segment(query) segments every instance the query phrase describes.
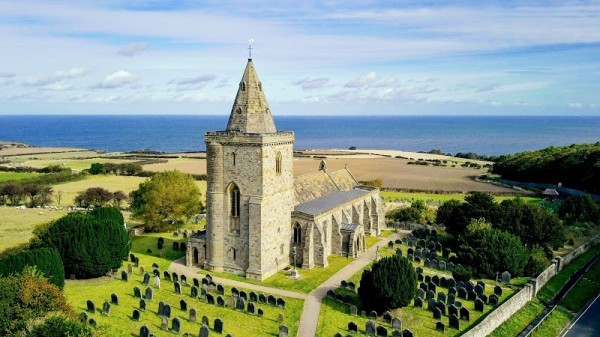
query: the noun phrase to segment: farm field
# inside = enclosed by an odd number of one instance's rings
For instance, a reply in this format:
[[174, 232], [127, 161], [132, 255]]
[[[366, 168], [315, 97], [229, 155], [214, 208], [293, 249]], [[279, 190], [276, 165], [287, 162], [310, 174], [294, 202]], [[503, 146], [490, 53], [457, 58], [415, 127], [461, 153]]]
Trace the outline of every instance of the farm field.
[[135, 162], [131, 160], [119, 159], [113, 159], [101, 157], [96, 157], [94, 158], [88, 158], [84, 159], [78, 158], [64, 158], [62, 159], [58, 158], [44, 159], [27, 159], [22, 161], [14, 160], [16, 162], [20, 162], [21, 165], [26, 166], [41, 168], [53, 165], [68, 167], [76, 171], [81, 171], [85, 169], [89, 169], [92, 163], [116, 163], [114, 164], [122, 163]]
[[25, 179], [39, 174], [36, 173], [14, 172], [0, 172], [0, 183], [9, 181]]
[[14, 207], [0, 206], [0, 252], [8, 248], [20, 245], [28, 242], [33, 236], [32, 232], [36, 225], [42, 224], [59, 218], [67, 213], [67, 210], [57, 210], [35, 209], [37, 208], [15, 209]]
[[0, 153], [1, 156], [23, 155], [27, 154], [44, 153], [50, 153], [73, 152], [80, 152], [89, 151], [89, 150], [77, 148], [53, 147], [13, 147], [9, 148], [3, 148]]
[[[461, 200], [462, 201], [467, 194], [465, 193], [454, 193], [442, 194], [419, 192], [408, 192], [386, 191], [381, 191], [381, 195], [387, 203], [388, 202], [394, 202], [397, 198], [401, 202], [405, 201], [410, 202], [413, 200], [419, 200], [437, 202], [444, 202], [453, 199]], [[521, 199], [528, 203], [539, 203], [542, 199], [537, 197], [521, 196]], [[494, 199], [498, 202], [508, 199], [516, 198], [513, 196], [494, 196]]]

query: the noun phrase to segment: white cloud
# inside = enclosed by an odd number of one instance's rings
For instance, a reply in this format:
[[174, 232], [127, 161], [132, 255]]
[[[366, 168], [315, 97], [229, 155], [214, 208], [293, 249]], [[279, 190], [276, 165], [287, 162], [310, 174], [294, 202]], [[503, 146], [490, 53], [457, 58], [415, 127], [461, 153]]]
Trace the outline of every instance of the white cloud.
[[55, 84], [64, 79], [72, 79], [85, 76], [91, 72], [88, 69], [75, 67], [67, 70], [60, 70], [56, 72], [49, 76], [38, 78], [29, 78], [22, 84], [29, 86], [46, 86], [50, 84]]
[[131, 57], [140, 54], [148, 49], [148, 44], [144, 43], [130, 43], [122, 48], [118, 53], [119, 55], [124, 56]]
[[323, 78], [305, 78], [295, 82], [293, 84], [300, 86], [303, 90], [309, 90], [320, 89], [324, 87], [330, 82], [330, 78], [325, 78], [321, 77]]
[[42, 86], [43, 89], [53, 91], [62, 91], [69, 90], [73, 88], [73, 85], [71, 84], [66, 83], [63, 81], [59, 81], [53, 83]]
[[6, 73], [0, 73], [0, 78], [12, 78], [16, 76], [16, 74], [12, 73], [4, 72]]
[[139, 80], [138, 76], [137, 76], [126, 71], [121, 70], [106, 76], [102, 81], [95, 86], [97, 88], [115, 88], [120, 87], [137, 82]]
[[190, 85], [205, 84], [206, 82], [210, 82], [215, 80], [217, 75], [213, 74], [204, 74], [198, 76], [169, 81], [169, 84], [184, 85]]

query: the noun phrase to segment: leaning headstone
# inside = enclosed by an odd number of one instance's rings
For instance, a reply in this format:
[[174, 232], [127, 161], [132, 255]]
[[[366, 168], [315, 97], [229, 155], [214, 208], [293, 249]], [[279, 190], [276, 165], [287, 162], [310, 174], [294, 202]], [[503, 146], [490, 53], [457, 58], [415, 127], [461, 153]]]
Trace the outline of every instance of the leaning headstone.
[[199, 337], [209, 337], [209, 329], [207, 325], [202, 325], [199, 332]]
[[112, 294], [111, 295], [111, 303], [115, 305], [118, 305], [119, 304], [119, 300], [118, 296], [114, 293]]
[[441, 322], [436, 322], [436, 330], [440, 332], [445, 333], [445, 325]]
[[181, 327], [181, 323], [179, 318], [178, 317], [174, 317], [172, 321], [172, 326], [171, 331], [176, 334], [178, 334], [180, 331]]
[[174, 292], [178, 294], [181, 294], [181, 286], [179, 282], [177, 281], [175, 281], [174, 284]]
[[193, 308], [192, 307], [189, 311], [189, 321], [193, 323], [195, 323], [197, 318], [197, 313], [195, 309]]
[[365, 328], [366, 334], [367, 336], [371, 336], [375, 335], [376, 331], [376, 326], [374, 321], [373, 320], [369, 320], [366, 324]]
[[223, 331], [223, 322], [220, 318], [216, 318], [214, 321], [214, 324], [213, 329], [218, 333], [222, 333]]
[[145, 273], [143, 279], [143, 284], [146, 286], [148, 286], [150, 281], [150, 275], [149, 273]]
[[180, 310], [185, 311], [187, 311], [187, 302], [183, 299], [181, 299], [180, 302]]
[[455, 329], [460, 330], [460, 323], [459, 319], [456, 314], [452, 314], [450, 315], [449, 316], [449, 325], [450, 327]]
[[507, 284], [509, 284], [511, 279], [511, 274], [507, 271], [506, 271], [502, 273], [501, 276], [502, 283]]
[[146, 309], [146, 301], [144, 299], [140, 299], [139, 304], [139, 308], [141, 311], [145, 311]]
[[497, 285], [497, 286], [494, 287], [494, 294], [498, 296], [498, 297], [502, 296], [502, 291], [503, 293], [502, 287], [501, 287]]
[[153, 298], [153, 289], [149, 287], [147, 289], [146, 287], [145, 294], [144, 298], [147, 300], [152, 300]]
[[149, 328], [145, 325], [140, 328], [140, 330], [139, 337], [150, 337], [150, 332]]
[[284, 325], [280, 325], [279, 328], [279, 337], [288, 337], [289, 333], [289, 331], [288, 327]]
[[376, 335], [379, 337], [388, 337], [388, 332], [386, 328], [383, 326], [381, 325], [377, 327], [376, 331]]
[[103, 305], [102, 315], [103, 314], [109, 317], [110, 313], [111, 305], [108, 301], [105, 301]]
[[469, 310], [465, 308], [461, 308], [460, 311], [460, 319], [463, 319], [467, 321], [470, 321], [470, 314]]
[[87, 311], [91, 313], [95, 313], [95, 307], [94, 303], [90, 300], [87, 300]]
[[394, 317], [391, 322], [391, 324], [393, 329], [401, 331], [402, 329], [402, 322], [399, 318], [395, 317]]
[[[128, 280], [129, 274], [125, 271], [123, 270], [121, 273], [121, 278], [122, 280], [127, 282]], [[130, 267], [132, 266], [130, 265], [129, 265]]]

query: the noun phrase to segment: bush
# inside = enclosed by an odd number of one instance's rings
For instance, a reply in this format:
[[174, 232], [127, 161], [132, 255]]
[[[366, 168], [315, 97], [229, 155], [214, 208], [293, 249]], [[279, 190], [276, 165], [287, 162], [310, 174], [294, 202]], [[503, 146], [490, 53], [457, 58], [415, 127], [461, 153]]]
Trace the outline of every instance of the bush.
[[44, 323], [32, 328], [34, 329], [25, 336], [30, 337], [41, 337], [58, 336], [81, 337], [92, 337], [93, 335], [92, 329], [88, 326], [78, 322], [74, 321], [62, 316], [54, 316], [46, 319]]
[[129, 251], [129, 239], [124, 227], [124, 219], [119, 210], [111, 207], [102, 207], [87, 213], [70, 213], [46, 226], [35, 230], [36, 237], [32, 244], [43, 247], [55, 247], [60, 253], [67, 275], [74, 275], [79, 278], [91, 278], [103, 275], [109, 270], [121, 267], [123, 260], [127, 258]]
[[24, 250], [10, 253], [0, 257], [0, 276], [7, 276], [14, 273], [21, 273], [26, 266], [35, 266], [37, 270], [53, 284], [62, 289], [64, 286], [64, 278], [65, 273], [63, 263], [60, 255], [57, 249], [53, 248], [36, 248], [38, 249]]
[[534, 277], [540, 274], [550, 263], [550, 261], [543, 249], [539, 247], [535, 247], [532, 251], [528, 261], [525, 267], [525, 275]]
[[573, 195], [566, 198], [566, 200], [560, 205], [558, 213], [560, 218], [571, 223], [576, 221], [600, 223], [600, 206], [594, 201], [590, 195]]
[[456, 266], [452, 272], [453, 278], [458, 282], [460, 281], [467, 282], [471, 279], [473, 275], [473, 271], [470, 268], [462, 266]]
[[384, 311], [403, 307], [408, 305], [415, 296], [417, 279], [416, 273], [410, 261], [404, 257], [396, 256], [392, 256], [383, 258], [373, 264], [370, 270], [365, 270], [362, 275], [358, 292], [359, 297], [364, 310], [375, 310], [380, 313]]

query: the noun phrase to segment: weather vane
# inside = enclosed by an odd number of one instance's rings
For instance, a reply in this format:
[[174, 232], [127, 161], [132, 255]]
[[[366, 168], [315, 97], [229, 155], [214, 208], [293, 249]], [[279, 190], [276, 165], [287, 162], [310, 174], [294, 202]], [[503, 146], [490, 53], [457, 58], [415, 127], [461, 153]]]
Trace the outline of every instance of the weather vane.
[[254, 39], [252, 38], [250, 38], [248, 42], [249, 42], [248, 51], [249, 49], [249, 59], [253, 58], [252, 57], [252, 44], [254, 43]]

